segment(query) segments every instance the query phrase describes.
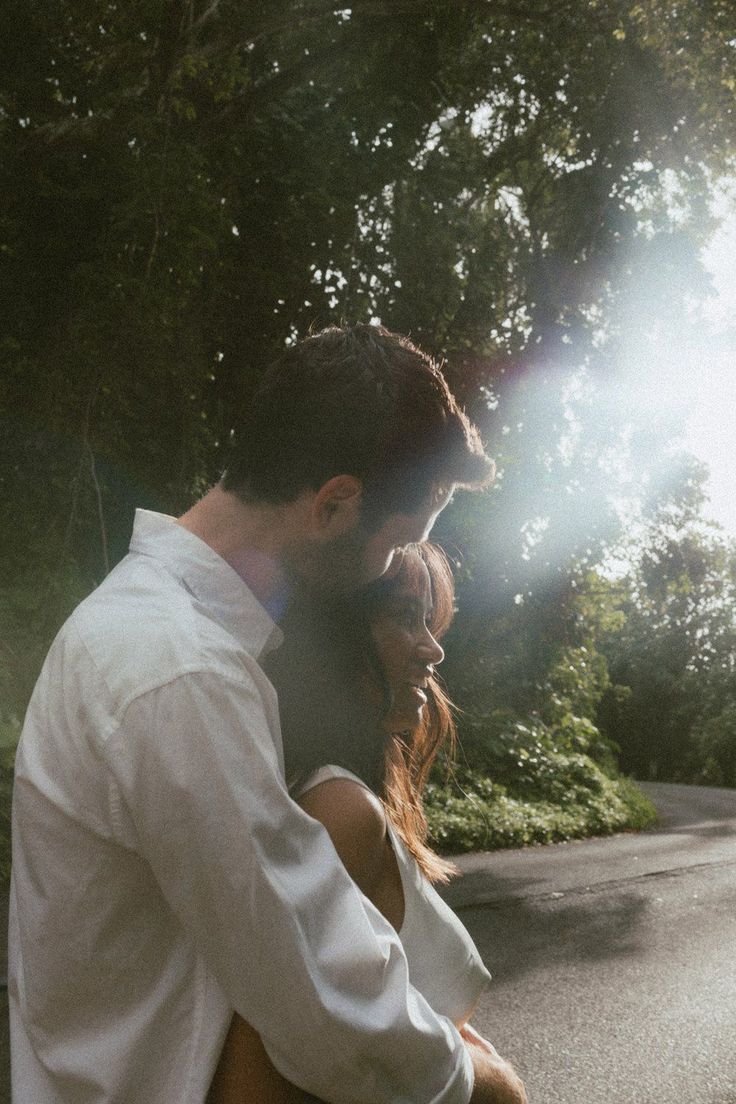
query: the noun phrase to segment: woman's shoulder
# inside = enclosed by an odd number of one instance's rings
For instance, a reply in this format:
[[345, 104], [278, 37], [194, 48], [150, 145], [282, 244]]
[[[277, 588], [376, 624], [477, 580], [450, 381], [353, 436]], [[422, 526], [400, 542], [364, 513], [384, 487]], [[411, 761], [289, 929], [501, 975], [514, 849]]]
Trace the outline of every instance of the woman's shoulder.
[[357, 776], [340, 768], [333, 770], [324, 769], [312, 776], [307, 789], [303, 789], [298, 800], [304, 811], [322, 823], [328, 832], [337, 852], [350, 875], [365, 894], [372, 897], [372, 890], [384, 872], [389, 845], [386, 814], [382, 802]]
[[297, 799], [304, 810], [324, 824], [337, 846], [333, 833], [341, 837], [346, 836], [351, 839], [362, 832], [367, 834], [367, 843], [383, 842], [386, 835], [386, 814], [382, 803], [376, 794], [356, 775], [344, 768], [328, 765], [315, 772], [300, 789]]

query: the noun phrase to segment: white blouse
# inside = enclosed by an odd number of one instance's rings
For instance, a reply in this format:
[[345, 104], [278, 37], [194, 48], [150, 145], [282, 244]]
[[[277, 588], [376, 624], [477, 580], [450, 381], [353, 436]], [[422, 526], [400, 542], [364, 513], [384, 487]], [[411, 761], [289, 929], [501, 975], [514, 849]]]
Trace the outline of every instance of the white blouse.
[[[398, 934], [407, 958], [410, 982], [425, 998], [434, 1011], [448, 1018], [459, 1026], [471, 1017], [482, 994], [492, 980], [469, 933], [456, 915], [436, 891], [421, 870], [387, 817], [387, 828], [400, 873], [405, 905], [404, 918]], [[336, 778], [352, 780], [370, 791], [369, 787], [353, 773], [337, 765], [327, 765], [313, 773], [299, 791], [299, 796], [323, 782]]]

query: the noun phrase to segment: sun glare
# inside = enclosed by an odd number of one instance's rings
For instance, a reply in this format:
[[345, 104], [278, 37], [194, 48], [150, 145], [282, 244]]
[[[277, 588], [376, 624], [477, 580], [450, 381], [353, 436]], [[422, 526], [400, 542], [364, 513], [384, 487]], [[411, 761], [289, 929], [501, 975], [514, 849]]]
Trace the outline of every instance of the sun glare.
[[715, 294], [705, 308], [703, 339], [699, 346], [697, 363], [693, 363], [690, 384], [693, 406], [687, 425], [686, 442], [691, 451], [708, 464], [711, 474], [709, 486], [710, 504], [707, 512], [736, 538], [736, 485], [734, 474], [736, 461], [736, 290], [736, 182], [729, 191], [719, 196], [714, 205], [714, 213], [723, 219], [702, 259], [711, 275]]
[[[734, 478], [736, 454], [736, 298], [736, 182], [728, 193], [722, 192], [714, 202], [714, 213], [721, 221], [702, 257], [713, 287], [713, 295], [703, 305], [694, 302], [692, 312], [680, 319], [654, 320], [647, 327], [632, 326], [632, 340], [625, 350], [620, 372], [608, 400], [612, 415], [620, 416], [625, 408], [633, 427], [646, 437], [657, 421], [669, 426], [673, 445], [684, 448], [706, 463], [711, 473], [706, 489], [709, 499], [704, 508], [704, 516], [720, 524], [732, 537], [736, 537], [736, 489]], [[642, 311], [649, 295], [643, 294], [641, 304], [632, 303], [632, 314]], [[642, 330], [648, 330], [646, 340], [642, 341]], [[666, 463], [663, 457], [662, 472], [666, 475]]]

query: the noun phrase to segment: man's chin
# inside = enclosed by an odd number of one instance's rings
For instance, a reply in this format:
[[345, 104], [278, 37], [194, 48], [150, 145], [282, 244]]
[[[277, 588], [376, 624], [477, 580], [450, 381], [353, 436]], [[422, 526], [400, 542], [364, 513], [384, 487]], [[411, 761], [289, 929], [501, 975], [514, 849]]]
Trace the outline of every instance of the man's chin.
[[327, 543], [290, 550], [285, 558], [289, 572], [307, 588], [326, 597], [332, 596], [336, 599], [353, 593], [377, 576], [366, 571], [364, 562], [365, 540], [357, 532], [351, 531]]

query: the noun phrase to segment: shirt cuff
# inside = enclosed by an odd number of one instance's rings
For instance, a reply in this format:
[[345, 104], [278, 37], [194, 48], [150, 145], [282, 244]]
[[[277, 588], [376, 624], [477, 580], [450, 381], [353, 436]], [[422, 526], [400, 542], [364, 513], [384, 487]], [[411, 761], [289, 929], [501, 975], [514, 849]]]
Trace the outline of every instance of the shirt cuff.
[[431, 1104], [469, 1104], [474, 1086], [474, 1072], [470, 1053], [453, 1024], [453, 1032], [457, 1038], [458, 1048], [456, 1052], [458, 1061], [454, 1074], [450, 1081], [440, 1094], [432, 1098]]

